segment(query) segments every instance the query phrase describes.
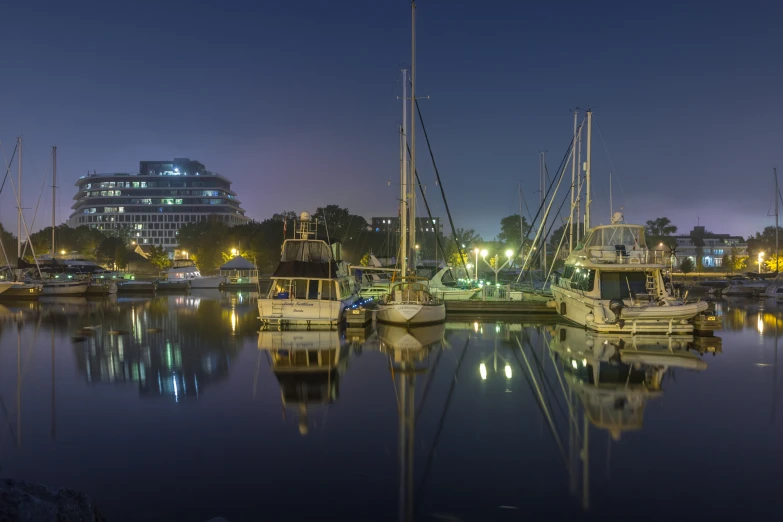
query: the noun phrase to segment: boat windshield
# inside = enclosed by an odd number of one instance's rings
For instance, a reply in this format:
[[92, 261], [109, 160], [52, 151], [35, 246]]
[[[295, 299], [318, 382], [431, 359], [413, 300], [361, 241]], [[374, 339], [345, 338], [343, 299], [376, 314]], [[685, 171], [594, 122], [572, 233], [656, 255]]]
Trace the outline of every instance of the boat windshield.
[[640, 225], [607, 225], [609, 226], [596, 227], [591, 233], [585, 245], [588, 250], [592, 247], [607, 247], [616, 248], [620, 246], [624, 246], [624, 250], [628, 251], [646, 249], [644, 233], [644, 227]]
[[331, 259], [331, 251], [328, 245], [324, 241], [316, 240], [289, 240], [284, 241], [281, 262], [295, 261], [314, 262], [328, 263]]

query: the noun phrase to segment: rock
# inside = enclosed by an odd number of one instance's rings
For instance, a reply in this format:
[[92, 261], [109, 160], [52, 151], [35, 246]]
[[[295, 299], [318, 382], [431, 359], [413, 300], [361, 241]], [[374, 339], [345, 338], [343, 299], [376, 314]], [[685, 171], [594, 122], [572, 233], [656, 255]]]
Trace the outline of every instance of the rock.
[[94, 505], [86, 494], [70, 489], [50, 487], [12, 479], [0, 479], [0, 521], [39, 522], [107, 522]]

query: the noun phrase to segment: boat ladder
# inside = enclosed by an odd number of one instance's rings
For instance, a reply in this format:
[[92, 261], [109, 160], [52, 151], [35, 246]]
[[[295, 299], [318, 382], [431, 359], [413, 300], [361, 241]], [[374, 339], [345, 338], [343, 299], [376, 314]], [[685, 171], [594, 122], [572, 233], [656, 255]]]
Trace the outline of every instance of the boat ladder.
[[278, 319], [282, 319], [283, 315], [283, 301], [285, 301], [281, 299], [273, 300], [272, 307], [272, 317]]
[[657, 295], [657, 283], [655, 274], [647, 272], [646, 275], [646, 289], [647, 293], [653, 295]]

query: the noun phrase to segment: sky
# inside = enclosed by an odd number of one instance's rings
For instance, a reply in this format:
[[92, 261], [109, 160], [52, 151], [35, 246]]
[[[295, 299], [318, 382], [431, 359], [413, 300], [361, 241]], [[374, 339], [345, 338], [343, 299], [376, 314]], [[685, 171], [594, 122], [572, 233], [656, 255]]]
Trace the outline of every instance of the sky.
[[[51, 223], [51, 146], [58, 146], [58, 223], [68, 218], [77, 178], [87, 172], [137, 172], [139, 161], [189, 157], [230, 178], [249, 217], [261, 220], [281, 211], [312, 211], [319, 206], [335, 203], [365, 217], [397, 215], [401, 69], [410, 66], [410, 3], [404, 0], [259, 2], [230, 1], [48, 2], [32, 1], [6, 4], [0, 34], [4, 71], [0, 89], [0, 159], [8, 163], [17, 136], [24, 136], [23, 208], [33, 230]], [[571, 141], [574, 108], [593, 108], [592, 163], [593, 225], [609, 222], [609, 177], [611, 172], [613, 211], [621, 207], [629, 223], [667, 216], [685, 234], [697, 223], [714, 232], [747, 236], [773, 224], [773, 167], [783, 167], [783, 40], [779, 28], [783, 5], [779, 2], [550, 2], [422, 0], [417, 3], [417, 94], [421, 108], [456, 228], [475, 228], [487, 240], [497, 235], [501, 218], [519, 211], [518, 185], [533, 214], [538, 203], [538, 151], [546, 150], [548, 170], [554, 174]], [[420, 126], [416, 132], [417, 165], [435, 216], [446, 217]], [[7, 229], [16, 230], [14, 196], [8, 183], [0, 196], [0, 218]]]

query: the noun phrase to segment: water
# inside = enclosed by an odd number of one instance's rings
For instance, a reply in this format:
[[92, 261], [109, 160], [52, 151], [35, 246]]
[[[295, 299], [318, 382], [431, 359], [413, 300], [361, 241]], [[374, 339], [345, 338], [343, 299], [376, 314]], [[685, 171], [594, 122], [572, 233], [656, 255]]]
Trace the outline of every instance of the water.
[[[577, 328], [515, 321], [465, 320], [410, 332], [394, 328], [340, 332], [263, 332], [259, 338], [256, 305], [251, 295], [213, 293], [108, 302], [65, 301], [0, 307], [0, 476], [74, 488], [88, 493], [111, 521], [205, 521], [218, 514], [230, 520], [597, 520], [780, 519], [777, 494], [783, 484], [783, 415], [777, 356], [778, 335], [783, 334], [783, 310], [771, 301], [722, 301], [718, 306], [726, 326], [716, 339], [594, 337]], [[94, 333], [79, 329], [102, 324]]]

